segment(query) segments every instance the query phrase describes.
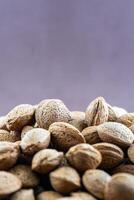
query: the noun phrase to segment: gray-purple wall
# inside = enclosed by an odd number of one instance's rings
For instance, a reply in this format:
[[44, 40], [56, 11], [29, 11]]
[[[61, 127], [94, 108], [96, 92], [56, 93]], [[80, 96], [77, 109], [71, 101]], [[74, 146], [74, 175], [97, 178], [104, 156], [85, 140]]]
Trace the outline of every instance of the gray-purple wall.
[[114, 105], [125, 107], [130, 111], [134, 111], [134, 0], [68, 0], [0, 0], [0, 116], [9, 111], [14, 106], [23, 103], [31, 103], [35, 104], [45, 98], [60, 98], [67, 104], [70, 109], [75, 110], [84, 110], [91, 100], [100, 95], [105, 97], [108, 102]]

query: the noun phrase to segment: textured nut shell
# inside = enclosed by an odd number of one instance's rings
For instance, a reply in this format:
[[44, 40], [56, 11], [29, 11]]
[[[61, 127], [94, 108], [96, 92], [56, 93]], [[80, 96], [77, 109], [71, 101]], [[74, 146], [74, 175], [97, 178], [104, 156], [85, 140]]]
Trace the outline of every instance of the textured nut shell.
[[35, 173], [33, 172], [32, 171], [30, 166], [26, 165], [16, 165], [15, 167], [10, 170], [10, 174], [11, 173], [15, 175], [20, 179], [22, 183], [22, 187], [24, 188], [28, 188], [35, 187], [37, 184], [38, 186], [39, 180], [39, 179]]
[[121, 123], [127, 126], [128, 127], [129, 127], [134, 124], [134, 113], [129, 113], [125, 114], [121, 116], [118, 118], [117, 117], [117, 122]]
[[0, 129], [0, 141], [6, 141], [11, 142], [15, 142], [20, 140], [20, 133], [17, 131], [12, 131], [8, 132], [10, 131]]
[[72, 196], [76, 198], [80, 198], [80, 200], [96, 200], [96, 198], [92, 196], [93, 195], [86, 193], [88, 192], [75, 192], [71, 193]]
[[37, 200], [54, 200], [58, 199], [62, 197], [62, 195], [57, 192], [53, 191], [44, 191], [46, 192], [42, 192], [38, 195], [37, 196]]
[[70, 124], [77, 128], [80, 132], [87, 126], [85, 122], [85, 113], [84, 112], [76, 111], [72, 111], [71, 114], [71, 120], [69, 122]]
[[6, 116], [2, 116], [1, 118], [0, 116], [0, 129], [7, 130], [8, 130], [7, 125], [7, 117]]
[[0, 171], [0, 198], [3, 197], [4, 197], [20, 189], [21, 187], [21, 181], [14, 175], [8, 172], [2, 171]]
[[112, 107], [114, 111], [115, 112], [117, 117], [119, 117], [125, 114], [127, 114], [127, 111], [125, 109], [115, 106]]
[[101, 162], [102, 158], [100, 152], [90, 145], [88, 144], [79, 144], [75, 146], [70, 148], [66, 155], [66, 157], [70, 164], [75, 168], [80, 171], [84, 171], [88, 169], [94, 169], [98, 167]]
[[23, 152], [24, 153], [30, 155], [31, 155], [37, 152], [42, 149], [44, 149], [48, 147], [50, 142], [50, 135], [49, 131], [46, 130], [41, 128], [35, 128], [27, 132], [27, 134], [25, 134], [21, 141], [20, 145]]
[[14, 193], [10, 199], [11, 200], [27, 200], [25, 199], [30, 200], [35, 200], [34, 196], [34, 192], [33, 189], [23, 189], [19, 191], [18, 190], [15, 194]]
[[59, 152], [53, 149], [45, 149], [43, 150], [42, 150], [36, 153], [33, 158], [32, 163], [32, 170], [33, 170], [39, 173], [48, 173], [54, 169], [58, 166], [59, 166], [63, 157], [63, 153], [61, 152]]
[[93, 101], [91, 102], [87, 108], [85, 115], [85, 120], [88, 126], [92, 126], [101, 124], [107, 121], [108, 121], [108, 106], [103, 97], [99, 97], [97, 98]]
[[111, 177], [109, 174], [104, 171], [100, 170], [96, 169], [98, 170], [90, 170], [86, 171], [84, 175], [83, 176], [82, 180], [85, 187], [90, 193], [99, 198], [102, 199], [104, 198], [104, 191], [106, 184], [110, 181]]
[[86, 128], [82, 131], [82, 135], [83, 135], [85, 139], [88, 144], [93, 144], [101, 142], [101, 140], [98, 134], [97, 130], [97, 126], [91, 126]]
[[117, 120], [117, 116], [116, 113], [111, 105], [108, 104], [108, 114], [109, 112], [108, 117], [108, 121], [116, 121]]
[[21, 132], [21, 140], [27, 132], [33, 129], [33, 127], [28, 125], [26, 126], [24, 126]]
[[64, 197], [62, 198], [58, 199], [60, 200], [82, 200], [80, 198], [76, 197]]
[[28, 104], [21, 104], [23, 105], [19, 105], [14, 108], [8, 113], [7, 118], [7, 126], [9, 130], [21, 130], [24, 126], [28, 124], [33, 120], [34, 116], [34, 112], [35, 110], [33, 106]]
[[113, 144], [107, 143], [97, 143], [99, 144], [94, 144], [93, 147], [95, 148], [101, 153], [102, 157], [102, 161], [100, 165], [101, 168], [108, 169], [112, 168], [116, 166], [122, 162], [124, 158], [124, 154], [122, 150], [123, 149], [121, 149], [117, 146]]
[[134, 165], [132, 164], [122, 164], [120, 165], [115, 168], [114, 169], [112, 172], [112, 174], [121, 173], [128, 173], [134, 175]]
[[134, 135], [131, 130], [124, 125], [116, 122], [107, 122], [103, 123], [104, 124], [98, 126], [97, 129], [99, 136], [100, 137], [102, 141], [115, 144], [122, 147], [127, 147], [131, 145], [132, 142], [133, 144], [134, 139]]
[[61, 122], [56, 122], [52, 124], [49, 128], [50, 134], [51, 132], [51, 137], [53, 145], [56, 149], [58, 149], [62, 151], [66, 151], [71, 147], [77, 145], [75, 144], [84, 143], [85, 141], [85, 140], [83, 136], [79, 131], [78, 129], [77, 129], [73, 126], [67, 123]]
[[55, 191], [62, 193], [69, 193], [78, 189], [79, 187], [80, 189], [80, 179], [79, 175], [76, 170], [70, 167], [61, 167], [59, 168], [54, 171], [50, 173], [50, 180], [51, 184]]
[[19, 145], [16, 143], [6, 142], [2, 141], [4, 142], [0, 142], [0, 170], [6, 170], [10, 168], [15, 164], [16, 164], [18, 158], [20, 153], [19, 149]]
[[133, 200], [134, 198], [134, 176], [130, 174], [124, 173], [119, 173], [112, 176], [112, 178], [108, 183], [105, 188], [105, 200]]
[[130, 144], [132, 145], [128, 148], [128, 156], [131, 162], [134, 163], [134, 144]]
[[71, 119], [70, 111], [68, 109], [61, 100], [55, 99], [46, 99], [48, 100], [41, 101], [38, 106], [35, 113], [36, 120], [39, 127], [43, 128], [48, 129], [51, 124], [55, 122], [69, 122]]

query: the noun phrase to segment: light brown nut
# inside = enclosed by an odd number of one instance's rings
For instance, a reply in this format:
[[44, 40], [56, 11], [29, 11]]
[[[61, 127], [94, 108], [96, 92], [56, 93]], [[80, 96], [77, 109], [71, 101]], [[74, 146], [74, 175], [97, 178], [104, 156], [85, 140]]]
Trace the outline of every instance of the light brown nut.
[[10, 200], [27, 200], [25, 199], [30, 200], [35, 200], [34, 193], [33, 189], [23, 189], [21, 190], [20, 190], [15, 193], [11, 196]]
[[131, 162], [134, 163], [134, 144], [130, 144], [132, 145], [128, 148], [128, 156]]
[[68, 109], [61, 100], [55, 99], [47, 99], [45, 100], [40, 102], [36, 110], [35, 115], [38, 126], [42, 128], [48, 129], [51, 124], [55, 122], [69, 122], [71, 119], [70, 111]]
[[21, 140], [24, 136], [28, 131], [33, 129], [33, 127], [29, 125], [25, 126], [24, 126], [21, 132]]
[[115, 112], [117, 117], [119, 117], [125, 114], [127, 114], [127, 111], [123, 108], [118, 107], [116, 106], [111, 107], [113, 108], [114, 112]]
[[128, 173], [134, 175], [134, 165], [132, 164], [122, 164], [113, 169], [112, 174], [121, 173]]
[[1, 116], [0, 119], [0, 129], [7, 130], [8, 130], [7, 125], [7, 117], [5, 116]]
[[17, 131], [12, 131], [8, 132], [10, 131], [0, 129], [0, 141], [6, 141], [11, 142], [15, 142], [20, 140], [20, 133]]
[[21, 130], [24, 126], [30, 124], [34, 117], [34, 114], [35, 110], [33, 106], [28, 104], [22, 104], [20, 105], [19, 105], [15, 107], [8, 113], [7, 118], [7, 126], [9, 130]]
[[77, 197], [73, 197], [67, 196], [69, 197], [64, 197], [58, 199], [60, 200], [81, 200], [81, 199]]
[[69, 162], [73, 167], [79, 171], [81, 171], [82, 172], [87, 170], [88, 169], [93, 169], [97, 168], [100, 164], [102, 160], [102, 158], [100, 152], [90, 145], [88, 144], [79, 144], [75, 146], [70, 148], [68, 152], [66, 153], [66, 157]]
[[85, 113], [84, 112], [76, 111], [72, 111], [71, 114], [71, 120], [69, 122], [70, 124], [77, 128], [80, 132], [87, 126], [85, 122]]
[[131, 145], [133, 143], [134, 139], [134, 135], [131, 130], [124, 125], [116, 122], [106, 122], [102, 124], [97, 127], [97, 129], [99, 136], [100, 137], [102, 141], [115, 144], [121, 147], [127, 147]]
[[76, 170], [70, 167], [64, 166], [65, 167], [61, 167], [50, 173], [50, 180], [51, 184], [55, 191], [62, 193], [63, 193], [67, 194], [80, 188], [81, 184], [80, 183], [80, 179], [79, 175]]
[[27, 132], [27, 134], [25, 134], [21, 141], [20, 145], [23, 152], [24, 153], [30, 155], [32, 155], [42, 149], [44, 149], [48, 147], [50, 142], [50, 135], [49, 131], [46, 130], [41, 128], [35, 128]]
[[97, 143], [99, 144], [94, 144], [93, 147], [95, 148], [101, 153], [102, 157], [102, 161], [100, 165], [101, 168], [106, 169], [110, 169], [116, 166], [122, 162], [124, 158], [124, 154], [122, 150], [122, 149], [117, 146], [113, 144], [107, 143]]
[[109, 112], [108, 117], [108, 121], [113, 121], [113, 122], [117, 120], [117, 116], [116, 113], [111, 105], [108, 104], [108, 114]]
[[112, 178], [107, 184], [105, 188], [105, 200], [133, 200], [134, 198], [134, 175], [129, 174], [125, 173], [119, 173], [112, 176]]
[[63, 152], [59, 152], [54, 149], [44, 149], [40, 151], [35, 154], [32, 161], [32, 170], [33, 170], [39, 173], [48, 173], [60, 165], [61, 162], [63, 157]]
[[10, 168], [10, 173], [14, 174], [15, 175], [20, 179], [22, 183], [22, 187], [25, 188], [31, 188], [37, 186], [39, 182], [39, 179], [37, 175], [33, 172], [32, 173], [31, 167], [27, 165], [23, 165], [19, 164], [20, 165], [17, 165], [11, 169]]
[[19, 146], [17, 143], [14, 143], [1, 141], [0, 144], [0, 170], [6, 170], [10, 168], [14, 165], [16, 164], [18, 158], [20, 153]]
[[133, 133], [134, 135], [134, 124], [132, 124], [129, 128]]
[[82, 134], [84, 137], [86, 141], [86, 143], [91, 144], [93, 144], [101, 142], [101, 140], [98, 134], [97, 130], [97, 126], [91, 126], [89, 127], [88, 127], [84, 129], [83, 128]]
[[109, 174], [104, 171], [100, 170], [96, 169], [98, 170], [90, 170], [86, 171], [82, 178], [82, 179], [84, 186], [90, 193], [99, 198], [102, 199], [104, 198], [104, 191], [106, 184], [110, 181], [111, 177]]
[[54, 200], [58, 199], [59, 200], [60, 197], [61, 199], [62, 195], [57, 192], [53, 191], [44, 191], [46, 192], [42, 192], [38, 195], [37, 196], [37, 200]]
[[79, 131], [78, 129], [77, 129], [73, 126], [67, 123], [63, 122], [56, 122], [52, 124], [49, 128], [49, 130], [51, 134], [52, 143], [55, 148], [60, 150], [62, 151], [66, 151], [71, 147], [76, 145], [77, 144], [86, 142], [85, 141], [85, 140], [83, 136]]
[[0, 171], [0, 198], [6, 197], [8, 195], [13, 193], [14, 192], [15, 192], [21, 188], [21, 181], [14, 175], [8, 172], [2, 171]]
[[71, 193], [71, 197], [72, 196], [76, 198], [79, 198], [81, 200], [97, 200], [95, 197], [90, 194], [86, 192], [80, 192], [82, 191], [78, 192], [75, 192]]
[[117, 122], [121, 123], [127, 126], [128, 127], [129, 127], [134, 124], [134, 113], [129, 113], [125, 114], [117, 118]]
[[85, 115], [85, 120], [88, 126], [92, 126], [101, 124], [107, 121], [108, 121], [108, 106], [103, 97], [99, 97], [97, 98], [93, 101], [91, 102], [87, 108]]

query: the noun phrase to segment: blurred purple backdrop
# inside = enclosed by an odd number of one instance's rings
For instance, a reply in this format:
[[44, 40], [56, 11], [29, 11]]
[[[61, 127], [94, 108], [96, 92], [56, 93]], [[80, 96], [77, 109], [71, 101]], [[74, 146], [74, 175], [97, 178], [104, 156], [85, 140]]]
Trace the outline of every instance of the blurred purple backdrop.
[[23, 103], [30, 103], [35, 104], [45, 98], [60, 98], [67, 104], [70, 109], [75, 110], [84, 110], [91, 100], [100, 95], [105, 97], [108, 102], [114, 105], [125, 107], [130, 111], [134, 111], [134, 83], [133, 79], [134, 75], [134, 11], [133, 13], [134, 4], [134, 0], [114, 0], [110, 1], [104, 0], [22, 0], [1, 0], [0, 3], [0, 116], [9, 111], [14, 106]]

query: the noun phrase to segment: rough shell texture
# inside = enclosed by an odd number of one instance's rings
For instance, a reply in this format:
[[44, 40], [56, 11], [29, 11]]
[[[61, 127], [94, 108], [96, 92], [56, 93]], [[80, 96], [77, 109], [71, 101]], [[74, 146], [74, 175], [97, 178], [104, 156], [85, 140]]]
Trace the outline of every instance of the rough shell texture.
[[17, 106], [10, 111], [7, 116], [7, 126], [9, 130], [21, 130], [24, 126], [30, 124], [34, 117], [34, 114], [35, 110], [33, 106], [28, 104], [23, 104], [18, 106]]
[[37, 200], [54, 200], [58, 199], [62, 197], [62, 195], [57, 192], [53, 191], [44, 191], [46, 192], [42, 192], [37, 196]]
[[100, 170], [96, 169], [98, 170], [90, 170], [86, 171], [84, 175], [83, 176], [82, 181], [83, 179], [83, 183], [85, 187], [90, 193], [99, 198], [102, 199], [104, 198], [104, 191], [106, 184], [110, 181], [111, 177], [109, 174], [104, 171]]
[[59, 166], [63, 157], [63, 153], [61, 152], [59, 152], [53, 149], [45, 149], [43, 150], [42, 150], [36, 153], [33, 158], [32, 163], [32, 170], [33, 170], [39, 173], [48, 173], [54, 169], [58, 166]]
[[97, 98], [93, 101], [91, 102], [87, 108], [85, 115], [85, 120], [88, 126], [92, 126], [101, 124], [107, 121], [108, 121], [108, 114], [109, 114], [108, 110], [108, 106], [103, 97], [99, 97]]
[[115, 168], [114, 169], [112, 172], [112, 174], [121, 173], [128, 173], [134, 175], [134, 165], [132, 164], [122, 164], [120, 165]]
[[123, 115], [118, 118], [117, 117], [117, 122], [121, 123], [127, 126], [128, 127], [129, 127], [134, 124], [134, 113], [127, 113]]
[[119, 173], [115, 175], [114, 175], [110, 181], [108, 183], [105, 188], [105, 200], [133, 200], [134, 198], [134, 176], [126, 173]]
[[70, 111], [68, 109], [61, 100], [55, 99], [46, 99], [48, 100], [41, 101], [38, 106], [35, 113], [36, 120], [39, 127], [43, 128], [48, 129], [51, 124], [55, 122], [69, 122], [71, 119]]
[[79, 175], [76, 170], [70, 167], [61, 167], [59, 168], [54, 171], [50, 173], [50, 180], [51, 184], [55, 191], [62, 193], [69, 193], [76, 190], [80, 188], [80, 179]]
[[74, 192], [70, 194], [72, 195], [72, 196], [76, 198], [80, 198], [80, 200], [95, 200], [97, 199], [90, 194], [86, 192]]
[[33, 189], [23, 189], [19, 191], [18, 190], [15, 194], [14, 193], [10, 199], [11, 200], [27, 200], [25, 199], [30, 200], [35, 200], [34, 196], [34, 192]]
[[0, 141], [4, 141], [13, 142], [19, 141], [21, 137], [20, 138], [20, 133], [17, 131], [12, 131], [8, 132], [10, 131], [0, 129]]
[[24, 188], [28, 188], [35, 187], [37, 184], [38, 186], [39, 180], [39, 179], [35, 173], [33, 172], [32, 171], [30, 166], [26, 165], [17, 165], [9, 171], [11, 172], [11, 173], [15, 175], [20, 179], [22, 183], [22, 187]]
[[98, 126], [97, 130], [100, 138], [101, 138], [102, 141], [110, 143], [117, 144], [119, 146], [123, 147], [127, 147], [131, 145], [132, 142], [133, 144], [134, 139], [134, 135], [131, 130], [124, 125], [116, 122], [106, 122]]
[[116, 121], [117, 120], [117, 116], [116, 113], [111, 105], [108, 104], [108, 114], [109, 112], [108, 117], [108, 121]]
[[8, 172], [2, 171], [0, 171], [0, 198], [4, 197], [14, 192], [15, 192], [21, 188], [21, 181], [14, 175]]
[[18, 158], [20, 153], [19, 146], [17, 143], [6, 142], [2, 141], [4, 142], [0, 142], [0, 170], [6, 170], [10, 168], [15, 164], [16, 164]]
[[115, 106], [112, 107], [114, 111], [115, 112], [117, 117], [119, 117], [125, 114], [127, 114], [127, 111], [125, 109]]
[[24, 153], [30, 155], [31, 155], [42, 149], [44, 149], [48, 147], [50, 142], [50, 135], [49, 131], [46, 130], [41, 128], [35, 128], [27, 132], [27, 134], [25, 134], [21, 141], [20, 145], [23, 152]]
[[6, 116], [2, 116], [1, 118], [0, 116], [0, 129], [7, 130], [8, 130], [7, 125], [7, 117]]
[[29, 125], [25, 126], [24, 126], [21, 132], [21, 140], [27, 132], [33, 129], [33, 127]]
[[130, 144], [132, 145], [128, 148], [128, 156], [131, 162], [134, 163], [134, 144]]
[[66, 155], [66, 157], [70, 164], [75, 168], [80, 171], [84, 171], [88, 169], [94, 169], [98, 167], [101, 162], [102, 158], [100, 152], [90, 145], [88, 144], [79, 144], [75, 146], [70, 148]]
[[76, 111], [72, 111], [71, 114], [71, 119], [69, 123], [77, 128], [80, 132], [87, 126], [85, 122], [85, 113], [84, 112]]
[[97, 143], [99, 144], [94, 144], [93, 147], [94, 147], [101, 153], [102, 157], [102, 161], [100, 167], [105, 169], [109, 169], [114, 167], [121, 163], [122, 162], [124, 158], [124, 154], [122, 150], [123, 149], [121, 149], [117, 146], [113, 144], [107, 143]]
[[53, 145], [55, 148], [63, 151], [66, 151], [71, 147], [75, 145], [80, 143], [84, 143], [85, 141], [84, 137], [83, 136], [79, 131], [78, 129], [77, 129], [73, 126], [67, 123], [61, 122], [56, 122], [52, 124], [49, 128], [50, 134], [51, 132], [51, 137]]
[[86, 143], [91, 144], [93, 144], [101, 142], [101, 140], [98, 134], [97, 130], [97, 126], [92, 126], [85, 128], [82, 132], [82, 134], [84, 137], [86, 141]]

